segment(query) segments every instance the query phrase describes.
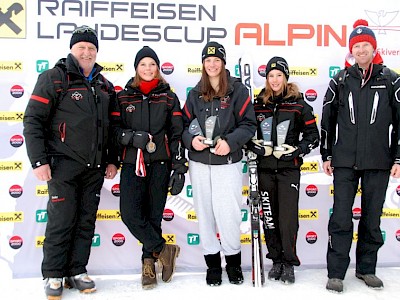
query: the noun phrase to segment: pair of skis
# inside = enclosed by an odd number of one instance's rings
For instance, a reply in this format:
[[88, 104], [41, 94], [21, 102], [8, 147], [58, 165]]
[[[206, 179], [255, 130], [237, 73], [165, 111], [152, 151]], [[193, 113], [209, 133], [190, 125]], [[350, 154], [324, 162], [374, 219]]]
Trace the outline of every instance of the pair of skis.
[[[260, 223], [261, 221], [260, 215], [261, 211], [261, 198], [258, 189], [257, 159], [257, 155], [251, 151], [247, 150], [247, 162], [249, 178], [249, 193], [247, 203], [250, 209], [251, 227], [252, 255], [252, 278], [253, 286], [261, 288], [265, 281], [265, 276], [263, 262], [262, 240], [261, 227]], [[245, 55], [239, 59], [240, 77], [242, 82], [246, 87], [253, 102], [254, 98], [253, 66], [250, 56]]]

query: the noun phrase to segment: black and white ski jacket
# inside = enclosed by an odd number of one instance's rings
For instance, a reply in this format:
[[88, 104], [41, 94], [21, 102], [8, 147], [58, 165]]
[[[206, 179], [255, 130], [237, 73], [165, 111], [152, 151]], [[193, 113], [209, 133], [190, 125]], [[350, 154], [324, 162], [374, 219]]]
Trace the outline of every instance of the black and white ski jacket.
[[382, 65], [372, 64], [364, 77], [356, 64], [349, 67], [344, 78], [340, 78], [340, 73], [331, 79], [324, 98], [321, 125], [321, 142], [320, 151], [323, 161], [332, 160], [332, 167], [347, 167], [359, 170], [374, 169], [380, 169], [385, 170], [390, 169], [395, 159], [400, 160], [399, 134], [400, 130], [400, 80], [398, 75], [392, 72], [391, 78], [385, 78]]

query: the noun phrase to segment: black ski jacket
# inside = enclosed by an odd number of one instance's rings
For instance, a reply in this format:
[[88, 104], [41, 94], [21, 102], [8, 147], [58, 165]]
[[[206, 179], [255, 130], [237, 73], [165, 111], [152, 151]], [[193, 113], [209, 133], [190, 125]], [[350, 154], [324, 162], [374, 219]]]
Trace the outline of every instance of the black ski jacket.
[[258, 155], [257, 159], [259, 168], [264, 169], [297, 168], [299, 169], [303, 162], [303, 156], [309, 153], [318, 146], [320, 137], [312, 107], [304, 101], [303, 97], [285, 99], [279, 98], [275, 98], [272, 103], [264, 104], [263, 97], [265, 93], [265, 89], [263, 89], [254, 102], [254, 106], [256, 117], [258, 123], [257, 134], [257, 139], [263, 139], [260, 127], [260, 123], [265, 119], [272, 116], [273, 118], [271, 134], [271, 139], [274, 146], [277, 146], [277, 137], [276, 128], [279, 123], [288, 120], [290, 121], [285, 141], [285, 144], [298, 147], [300, 151], [300, 155], [289, 161], [279, 160], [272, 155], [266, 157]]
[[[152, 136], [152, 140], [156, 145], [156, 150], [152, 154], [145, 150], [143, 152], [144, 160], [145, 164], [162, 161], [170, 163], [172, 158], [184, 158], [184, 150], [181, 144], [182, 130], [183, 132], [182, 112], [179, 100], [176, 94], [171, 91], [169, 84], [160, 82], [148, 95], [144, 95], [142, 91], [138, 88], [132, 88], [133, 77], [127, 83], [124, 89], [117, 94], [117, 99], [112, 118], [113, 135], [118, 144], [123, 130], [143, 131], [148, 133]], [[138, 148], [131, 146], [133, 145], [125, 146], [119, 144], [121, 152], [121, 162], [135, 164], [136, 162]]]
[[100, 73], [102, 67], [96, 63], [94, 67], [93, 79], [89, 82], [80, 71], [78, 63], [71, 53], [65, 58], [61, 59], [57, 62], [55, 67], [40, 74], [25, 111], [23, 122], [28, 156], [33, 168], [49, 163], [49, 155], [65, 155], [74, 159], [90, 168], [100, 168], [111, 162], [118, 167], [117, 149], [109, 140], [109, 120], [110, 110], [115, 100], [115, 93], [113, 84], [105, 79]]
[[[184, 114], [183, 116], [184, 124], [183, 142], [188, 151], [190, 160], [212, 165], [218, 165], [238, 162], [242, 159], [243, 155], [242, 147], [254, 136], [256, 128], [256, 123], [253, 106], [247, 90], [238, 78], [231, 77], [228, 72], [229, 87], [226, 96], [220, 99], [216, 98], [209, 102], [204, 101], [200, 93], [200, 81], [189, 93], [183, 110]], [[192, 148], [192, 140], [195, 136], [189, 132], [189, 126], [193, 119], [197, 118], [204, 135], [205, 133], [205, 120], [211, 116], [218, 116], [213, 135], [213, 139], [220, 137], [226, 140], [230, 148], [230, 153], [225, 156], [217, 156], [210, 152], [210, 148], [207, 148], [202, 151], [197, 151]]]
[[399, 122], [400, 118], [400, 80], [398, 75], [392, 72], [391, 79], [383, 77], [383, 65], [372, 64], [367, 74], [364, 84], [361, 72], [356, 65], [349, 67], [345, 78], [339, 78], [339, 72], [331, 81], [324, 97], [321, 125], [321, 143], [320, 150], [323, 161], [332, 160], [332, 167], [346, 167], [360, 170], [371, 169], [379, 169], [386, 170], [391, 168], [395, 158], [400, 159], [400, 148], [398, 144], [400, 128]]

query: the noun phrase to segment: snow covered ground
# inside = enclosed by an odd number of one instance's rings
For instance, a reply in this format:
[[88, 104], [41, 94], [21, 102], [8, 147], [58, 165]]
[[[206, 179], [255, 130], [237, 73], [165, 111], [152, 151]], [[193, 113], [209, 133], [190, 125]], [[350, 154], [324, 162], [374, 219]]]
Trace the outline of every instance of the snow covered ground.
[[[279, 282], [267, 280], [263, 287], [257, 288], [252, 286], [250, 271], [244, 272], [245, 282], [241, 285], [233, 285], [229, 283], [225, 271], [223, 275], [223, 284], [218, 287], [210, 287], [205, 284], [205, 273], [200, 272], [194, 273], [176, 272], [170, 283], [164, 283], [159, 278], [157, 287], [152, 290], [142, 290], [140, 280], [140, 274], [124, 275], [91, 275], [96, 282], [97, 290], [94, 294], [84, 295], [75, 290], [64, 290], [62, 300], [82, 299], [89, 300], [117, 300], [130, 299], [157, 300], [164, 299], [220, 299], [233, 300], [240, 299], [244, 300], [254, 296], [258, 299], [313, 299], [335, 300], [356, 299], [368, 300], [399, 299], [400, 283], [400, 268], [377, 268], [377, 274], [383, 281], [385, 286], [383, 290], [374, 290], [369, 288], [360, 280], [354, 277], [354, 269], [349, 269], [344, 284], [344, 294], [336, 294], [329, 292], [324, 288], [327, 280], [326, 269], [309, 269], [301, 268], [295, 269], [296, 281], [295, 285], [285, 285]], [[0, 291], [1, 299], [8, 300], [36, 300], [45, 299], [43, 288], [43, 282], [42, 278], [8, 279], [3, 278], [0, 282]]]

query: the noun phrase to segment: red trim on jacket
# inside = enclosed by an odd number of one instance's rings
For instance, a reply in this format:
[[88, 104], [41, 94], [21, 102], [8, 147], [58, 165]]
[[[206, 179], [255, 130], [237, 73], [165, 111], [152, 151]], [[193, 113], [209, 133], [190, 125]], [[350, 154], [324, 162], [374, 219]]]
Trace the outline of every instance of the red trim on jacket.
[[34, 95], [31, 95], [30, 99], [41, 102], [45, 104], [49, 104], [49, 100], [43, 97], [38, 96]]
[[305, 122], [305, 125], [309, 125], [314, 123], [317, 121], [314, 119], [312, 120], [308, 120], [310, 121]]
[[186, 104], [184, 107], [184, 109], [185, 113], [188, 118], [191, 119], [191, 115], [187, 108]]
[[240, 111], [239, 114], [241, 116], [244, 114], [245, 110], [250, 102], [251, 100], [250, 96], [249, 96], [246, 101], [244, 105]]

